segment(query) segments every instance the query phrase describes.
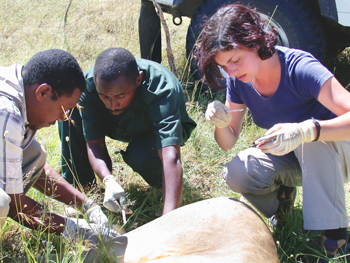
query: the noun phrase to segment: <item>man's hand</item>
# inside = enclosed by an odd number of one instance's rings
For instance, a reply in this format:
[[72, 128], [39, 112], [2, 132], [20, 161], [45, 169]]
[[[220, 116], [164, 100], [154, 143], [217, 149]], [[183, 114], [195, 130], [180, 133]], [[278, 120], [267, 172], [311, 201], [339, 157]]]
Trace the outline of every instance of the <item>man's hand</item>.
[[105, 186], [105, 195], [104, 199], [103, 204], [106, 208], [113, 212], [119, 212], [122, 210], [120, 209], [126, 210], [127, 208], [125, 193], [124, 189], [116, 182], [113, 175], [108, 175], [110, 176], [105, 177], [103, 181], [103, 182]]
[[107, 227], [107, 228], [111, 227], [111, 223], [109, 221], [107, 217], [102, 211], [100, 206], [96, 205], [87, 210], [86, 213], [87, 218], [89, 223], [93, 223], [97, 225], [98, 226]]
[[[66, 222], [64, 231], [62, 233], [63, 236], [74, 242], [78, 241], [80, 238], [88, 242], [93, 245], [98, 245], [100, 240], [101, 240], [105, 243], [121, 235], [116, 231], [111, 228], [107, 228], [93, 223], [89, 223], [84, 219], [66, 218]], [[100, 238], [99, 236], [100, 233]]]
[[206, 120], [214, 125], [219, 128], [224, 128], [228, 126], [232, 118], [232, 117], [229, 111], [229, 108], [219, 101], [215, 100], [208, 105], [205, 116]]
[[312, 120], [308, 120], [301, 123], [294, 123], [276, 124], [266, 132], [264, 136], [258, 139], [255, 143], [259, 149], [260, 149], [265, 153], [269, 153], [280, 156], [288, 153], [296, 149], [301, 143], [306, 142], [310, 142], [314, 140], [316, 136], [314, 131], [315, 125]]

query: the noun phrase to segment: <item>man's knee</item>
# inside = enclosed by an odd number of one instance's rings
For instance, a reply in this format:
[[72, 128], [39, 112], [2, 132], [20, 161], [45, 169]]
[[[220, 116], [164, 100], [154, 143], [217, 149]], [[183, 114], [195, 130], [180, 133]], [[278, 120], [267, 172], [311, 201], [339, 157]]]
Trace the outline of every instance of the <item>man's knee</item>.
[[139, 174], [146, 180], [148, 184], [154, 187], [161, 187], [162, 183], [162, 176], [163, 166], [158, 153], [158, 149], [156, 147], [156, 141], [154, 133], [148, 133], [141, 137], [133, 139], [129, 144], [126, 151], [121, 151], [122, 156], [125, 163], [129, 165], [133, 170]]
[[9, 205], [11, 201], [11, 199], [7, 193], [2, 189], [0, 189], [0, 228], [3, 226], [5, 222], [8, 215], [9, 209]]
[[152, 154], [153, 153], [144, 154], [144, 152], [140, 152], [137, 154], [131, 154], [130, 151], [125, 152], [121, 151], [122, 156], [125, 162], [132, 168], [134, 172], [136, 172], [145, 179], [145, 180], [150, 186], [158, 188], [162, 186], [162, 172], [163, 168], [162, 163], [158, 155]]

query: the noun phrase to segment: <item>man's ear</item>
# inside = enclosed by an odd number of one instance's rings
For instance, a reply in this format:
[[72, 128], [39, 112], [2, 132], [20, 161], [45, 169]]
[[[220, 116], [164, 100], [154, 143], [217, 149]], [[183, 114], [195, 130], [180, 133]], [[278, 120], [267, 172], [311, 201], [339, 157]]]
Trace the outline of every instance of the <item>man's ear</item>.
[[139, 71], [139, 75], [136, 80], [136, 85], [137, 87], [141, 84], [143, 75], [143, 71]]
[[42, 101], [47, 99], [50, 98], [51, 100], [52, 92], [53, 91], [51, 86], [45, 83], [44, 83], [40, 85], [35, 89], [35, 94], [38, 101]]

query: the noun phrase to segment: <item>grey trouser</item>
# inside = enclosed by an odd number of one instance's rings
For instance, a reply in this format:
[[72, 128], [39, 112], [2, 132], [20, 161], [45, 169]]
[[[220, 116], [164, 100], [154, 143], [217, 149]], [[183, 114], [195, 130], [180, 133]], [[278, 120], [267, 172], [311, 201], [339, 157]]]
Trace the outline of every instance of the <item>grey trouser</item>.
[[266, 217], [270, 217], [275, 214], [278, 208], [277, 192], [281, 185], [290, 186], [302, 186], [303, 192], [303, 208], [304, 228], [308, 230], [318, 230], [346, 228], [349, 222], [346, 209], [345, 202], [344, 183], [349, 182], [350, 162], [350, 141], [336, 142], [321, 142], [303, 143], [295, 151], [283, 156], [276, 156], [269, 154], [265, 154], [258, 149], [254, 148], [250, 148], [241, 152], [229, 163], [225, 167], [223, 171], [223, 177], [229, 187], [234, 191], [240, 193]]
[[[34, 139], [23, 151], [22, 168], [23, 175], [24, 193], [26, 193], [29, 189], [37, 180], [40, 176], [42, 172], [44, 166], [46, 162], [46, 154], [44, 150], [40, 144]], [[6, 192], [2, 189], [0, 189], [0, 228], [2, 227], [6, 220], [9, 210], [9, 206], [11, 199]]]

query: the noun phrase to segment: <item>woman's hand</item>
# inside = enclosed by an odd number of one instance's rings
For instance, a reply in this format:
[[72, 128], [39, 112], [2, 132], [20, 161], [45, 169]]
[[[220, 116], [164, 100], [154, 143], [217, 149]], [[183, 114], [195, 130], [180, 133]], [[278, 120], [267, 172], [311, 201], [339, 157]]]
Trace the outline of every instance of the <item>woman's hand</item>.
[[316, 128], [314, 122], [311, 120], [307, 120], [300, 123], [292, 123], [276, 124], [266, 132], [264, 136], [255, 141], [257, 148], [261, 149], [265, 153], [269, 153], [280, 156], [288, 153], [296, 149], [301, 143], [306, 142], [310, 142], [314, 140], [316, 136], [315, 131]]
[[229, 108], [219, 101], [215, 100], [209, 104], [208, 105], [206, 112], [205, 117], [207, 121], [213, 124], [217, 127], [222, 129], [228, 126], [232, 118], [232, 117], [229, 111]]

